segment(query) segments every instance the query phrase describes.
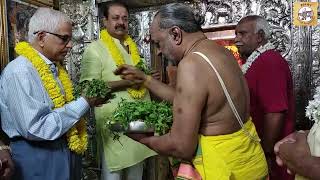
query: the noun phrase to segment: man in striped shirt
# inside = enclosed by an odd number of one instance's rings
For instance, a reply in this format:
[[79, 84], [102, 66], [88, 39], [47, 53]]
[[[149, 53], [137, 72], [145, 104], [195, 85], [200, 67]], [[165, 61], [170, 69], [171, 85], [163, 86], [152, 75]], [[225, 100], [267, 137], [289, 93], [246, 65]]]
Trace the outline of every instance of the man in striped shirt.
[[[66, 94], [72, 90], [66, 84], [61, 75], [63, 68], [57, 68], [57, 64], [61, 63], [72, 46], [71, 42], [72, 30], [72, 23], [70, 19], [60, 12], [47, 8], [39, 8], [35, 13], [30, 20], [29, 29], [29, 43], [25, 43], [23, 48], [20, 49], [21, 55], [9, 63], [2, 73], [0, 88], [1, 124], [4, 132], [9, 136], [11, 143], [12, 155], [16, 168], [14, 179], [35, 180], [68, 180], [73, 179], [72, 175], [76, 174], [70, 164], [71, 158], [71, 151], [69, 150], [65, 135], [80, 119], [88, 110], [90, 106], [94, 106], [102, 103], [100, 99], [81, 97], [68, 102]], [[57, 106], [57, 100], [54, 95], [59, 95], [65, 103], [61, 107]], [[51, 85], [57, 88], [56, 92], [52, 92]], [[48, 80], [52, 80], [48, 87]], [[42, 71], [43, 68], [47, 68], [47, 71]]]

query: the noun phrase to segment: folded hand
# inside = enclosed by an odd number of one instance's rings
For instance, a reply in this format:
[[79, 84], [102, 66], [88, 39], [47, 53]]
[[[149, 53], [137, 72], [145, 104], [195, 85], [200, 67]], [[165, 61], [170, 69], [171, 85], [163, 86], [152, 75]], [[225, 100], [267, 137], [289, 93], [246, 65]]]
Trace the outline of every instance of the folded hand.
[[286, 137], [285, 139], [278, 142], [275, 147], [275, 152], [277, 155], [277, 163], [282, 166], [284, 165], [287, 166], [289, 174], [290, 173], [295, 173], [300, 167], [301, 163], [306, 157], [311, 156], [310, 150], [307, 141], [307, 136], [308, 134], [302, 131], [299, 131]]
[[286, 142], [295, 142], [296, 138], [296, 133], [298, 132], [293, 132], [295, 133], [292, 133], [281, 140], [275, 144], [274, 149], [275, 154], [277, 155], [276, 157], [276, 161], [279, 166], [283, 166], [283, 162], [279, 156], [279, 151], [280, 145]]

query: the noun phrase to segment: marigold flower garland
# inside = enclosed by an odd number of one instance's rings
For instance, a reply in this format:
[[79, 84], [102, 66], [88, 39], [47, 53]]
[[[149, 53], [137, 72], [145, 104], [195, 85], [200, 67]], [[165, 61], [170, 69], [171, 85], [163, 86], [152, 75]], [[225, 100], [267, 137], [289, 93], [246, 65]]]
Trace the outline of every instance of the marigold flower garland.
[[233, 55], [237, 61], [240, 67], [242, 66], [242, 60], [239, 53], [238, 49], [235, 45], [232, 45], [228, 46], [223, 46], [227, 49], [230, 50]]
[[[58, 76], [63, 86], [65, 92], [65, 96], [61, 93], [60, 88], [58, 84], [54, 78], [54, 76], [48, 66], [38, 53], [29, 43], [25, 42], [21, 42], [16, 45], [15, 50], [19, 55], [23, 56], [29, 60], [38, 72], [43, 84], [54, 104], [54, 109], [62, 107], [66, 103], [70, 102], [74, 99], [73, 94], [73, 88], [71, 80], [69, 78], [67, 73], [61, 65], [57, 64], [58, 72]], [[78, 154], [82, 154], [86, 151], [88, 143], [87, 137], [86, 124], [86, 120], [82, 119], [68, 131], [66, 136], [67, 136], [68, 145], [70, 150]]]
[[[117, 47], [113, 39], [107, 31], [108, 30], [102, 30], [100, 33], [101, 39], [104, 44], [109, 51], [115, 64], [118, 66], [125, 64], [125, 62], [121, 53]], [[133, 65], [135, 66], [141, 61], [137, 46], [136, 44], [128, 34], [127, 36], [126, 34], [124, 43], [128, 45], [130, 50], [131, 58]], [[132, 98], [136, 99], [140, 99], [144, 97], [146, 93], [146, 88], [142, 86], [138, 89], [136, 89], [128, 88], [127, 91]]]

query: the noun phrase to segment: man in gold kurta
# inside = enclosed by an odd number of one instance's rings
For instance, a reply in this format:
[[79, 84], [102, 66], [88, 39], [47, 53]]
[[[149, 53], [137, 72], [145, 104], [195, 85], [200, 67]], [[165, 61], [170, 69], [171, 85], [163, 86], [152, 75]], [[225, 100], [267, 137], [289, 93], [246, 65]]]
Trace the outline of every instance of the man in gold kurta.
[[128, 26], [128, 10], [124, 4], [117, 2], [109, 1], [104, 11], [105, 18], [104, 25], [106, 29], [101, 31], [101, 39], [92, 43], [85, 50], [81, 64], [81, 81], [93, 79], [101, 79], [107, 82], [115, 92], [116, 98], [112, 99], [109, 103], [105, 104], [101, 107], [95, 108], [95, 113], [97, 133], [98, 145], [102, 156], [102, 179], [114, 180], [118, 180], [122, 179], [124, 169], [126, 171], [127, 179], [138, 180], [142, 179], [143, 165], [143, 161], [149, 157], [157, 154], [144, 145], [133, 140], [122, 134], [119, 141], [115, 140], [106, 127], [107, 121], [117, 106], [118, 102], [122, 99], [133, 100], [139, 99], [146, 100], [150, 100], [149, 92], [145, 89], [136, 90], [129, 87], [133, 84], [128, 81], [122, 80], [119, 76], [115, 76], [113, 72], [119, 65], [124, 64], [136, 65], [141, 60], [136, 45], [127, 34]]

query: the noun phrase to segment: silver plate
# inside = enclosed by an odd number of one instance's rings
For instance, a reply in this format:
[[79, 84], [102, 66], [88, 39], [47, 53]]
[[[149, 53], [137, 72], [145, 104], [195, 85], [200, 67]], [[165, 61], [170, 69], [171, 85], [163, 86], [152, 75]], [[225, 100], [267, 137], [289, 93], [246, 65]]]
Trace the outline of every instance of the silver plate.
[[129, 123], [129, 127], [127, 131], [130, 132], [153, 132], [154, 130], [154, 129], [147, 126], [145, 122], [141, 121], [137, 120], [139, 121], [134, 121]]
[[140, 120], [136, 120], [138, 121], [133, 121], [129, 123], [129, 125], [128, 129], [126, 129], [119, 124], [117, 123], [110, 125], [110, 129], [113, 131], [118, 132], [135, 133], [147, 133], [154, 132], [154, 128], [151, 128], [146, 125], [146, 123]]

